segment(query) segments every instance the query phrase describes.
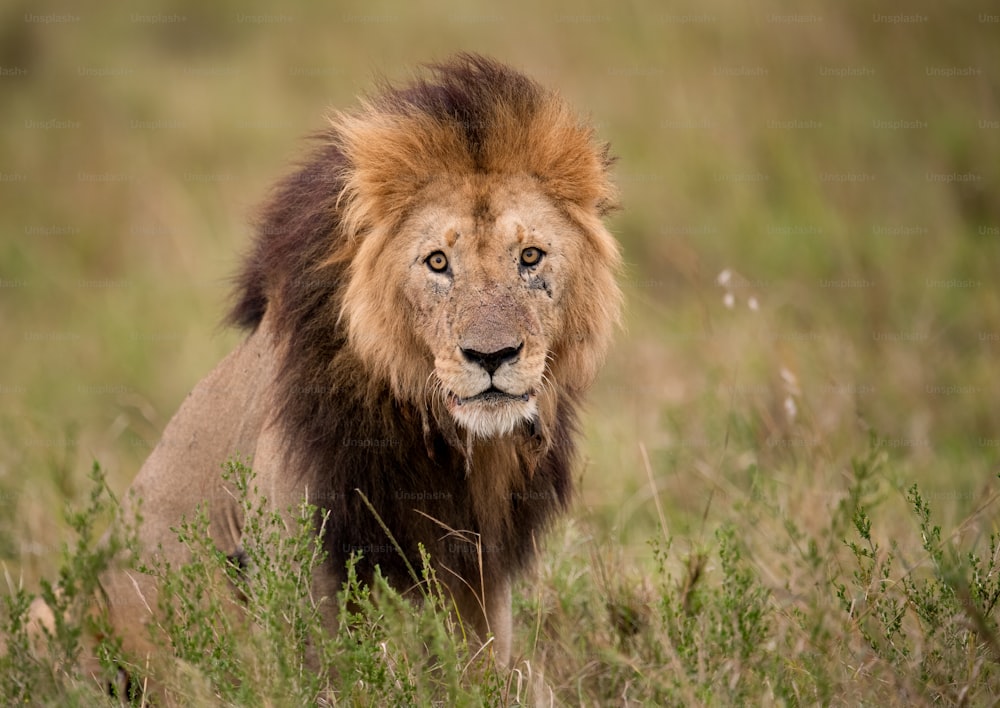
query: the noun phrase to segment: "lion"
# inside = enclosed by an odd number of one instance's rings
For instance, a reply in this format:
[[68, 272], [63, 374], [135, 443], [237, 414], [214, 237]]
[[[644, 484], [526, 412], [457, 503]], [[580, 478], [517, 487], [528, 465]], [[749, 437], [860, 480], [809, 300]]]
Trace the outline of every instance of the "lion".
[[[540, 533], [570, 501], [578, 409], [605, 356], [621, 310], [619, 245], [602, 220], [618, 204], [608, 148], [558, 94], [495, 60], [464, 53], [427, 69], [407, 86], [384, 85], [354, 111], [334, 113], [301, 166], [277, 185], [259, 215], [255, 240], [236, 280], [236, 299], [227, 321], [247, 331], [246, 339], [191, 391], [135, 479], [123, 507], [126, 517], [141, 499], [140, 547], [177, 565], [188, 558], [173, 529], [207, 504], [212, 541], [223, 553], [240, 557], [242, 528], [241, 508], [221, 470], [226, 459], [250, 455], [260, 496], [284, 514], [307, 499], [328, 516], [322, 529], [326, 560], [313, 580], [313, 596], [334, 605], [350, 556], [357, 553], [359, 579], [370, 583], [376, 570], [403, 593], [415, 585], [408, 567], [420, 567], [422, 544], [459, 617], [484, 642], [491, 636], [497, 663], [510, 664], [512, 649], [511, 585], [532, 559]], [[112, 572], [103, 581], [112, 624], [131, 636], [152, 620], [155, 590], [137, 573]], [[459, 537], [476, 540], [472, 550]]]

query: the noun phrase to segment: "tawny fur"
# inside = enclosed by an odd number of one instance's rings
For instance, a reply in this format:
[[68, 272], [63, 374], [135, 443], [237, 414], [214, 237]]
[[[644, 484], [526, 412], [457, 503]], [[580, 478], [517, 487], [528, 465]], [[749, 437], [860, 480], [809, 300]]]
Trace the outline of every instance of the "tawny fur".
[[[349, 554], [361, 551], [360, 576], [370, 579], [376, 565], [402, 591], [413, 586], [406, 564], [419, 568], [418, 544], [423, 544], [455, 600], [457, 613], [484, 638], [493, 632], [498, 660], [508, 662], [511, 653], [510, 584], [535, 552], [537, 536], [570, 499], [577, 406], [603, 360], [621, 303], [615, 280], [620, 251], [601, 219], [616, 203], [607, 148], [557, 95], [503, 65], [475, 55], [460, 55], [404, 88], [385, 87], [354, 112], [335, 114], [302, 167], [279, 184], [259, 216], [258, 235], [241, 273], [231, 322], [249, 330], [249, 338], [192, 391], [140, 472], [131, 491], [143, 500], [142, 545], [176, 563], [187, 557], [170, 528], [208, 502], [213, 540], [226, 554], [240, 551], [243, 519], [219, 472], [229, 456], [251, 457], [261, 493], [275, 509], [296, 508], [304, 496], [330, 513], [323, 539], [330, 558], [314, 581], [313, 595], [332, 605]], [[156, 592], [143, 578], [118, 573], [104, 579], [113, 618], [127, 635], [141, 634]], [[468, 352], [515, 352], [491, 373]], [[427, 257], [439, 252], [447, 257], [447, 272], [430, 270]], [[540, 262], [525, 264], [527, 248], [541, 249]], [[450, 528], [478, 541], [478, 548], [445, 531]], [[361, 493], [376, 507], [378, 521], [361, 499]], [[503, 394], [481, 397], [490, 386]]]

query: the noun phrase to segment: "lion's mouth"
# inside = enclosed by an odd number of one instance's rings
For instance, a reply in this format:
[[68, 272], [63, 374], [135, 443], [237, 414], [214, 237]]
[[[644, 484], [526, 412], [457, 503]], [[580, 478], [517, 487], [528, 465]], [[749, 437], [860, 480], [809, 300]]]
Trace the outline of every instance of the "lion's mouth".
[[499, 389], [494, 386], [490, 386], [489, 388], [473, 396], [464, 398], [460, 397], [453, 393], [448, 393], [448, 403], [454, 406], [460, 406], [472, 403], [476, 403], [497, 404], [509, 402], [526, 402], [530, 400], [531, 392], [517, 395], [506, 392]]
[[514, 394], [492, 386], [472, 396], [462, 397], [452, 392], [448, 393], [446, 399], [447, 408], [458, 424], [467, 430], [476, 437], [484, 439], [509, 434], [520, 424], [537, 416], [537, 404], [535, 391], [531, 390], [521, 394]]

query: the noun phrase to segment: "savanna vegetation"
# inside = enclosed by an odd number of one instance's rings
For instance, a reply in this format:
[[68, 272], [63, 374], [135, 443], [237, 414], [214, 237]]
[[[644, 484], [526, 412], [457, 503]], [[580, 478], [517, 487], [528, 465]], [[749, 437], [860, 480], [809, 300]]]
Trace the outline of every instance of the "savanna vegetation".
[[[5, 580], [0, 595], [0, 695], [13, 704], [92, 705], [158, 694], [183, 705], [413, 704], [502, 705], [552, 697], [557, 704], [773, 704], [990, 705], [1000, 700], [1000, 415], [996, 372], [1000, 342], [1000, 13], [987, 2], [885, 9], [816, 0], [790, 10], [781, 3], [466, 3], [206, 4], [178, 1], [79, 9], [14, 1], [0, 10], [0, 545]], [[613, 144], [624, 209], [611, 220], [625, 252], [626, 322], [588, 406], [575, 507], [544, 542], [538, 564], [515, 590], [516, 664], [509, 672], [466, 644], [431, 576], [415, 568], [426, 601], [418, 608], [383, 586], [346, 586], [340, 633], [322, 635], [302, 579], [319, 556], [306, 524], [297, 538], [278, 538], [269, 514], [250, 507], [257, 569], [250, 584], [203, 542], [203, 519], [177, 529], [198, 552], [188, 568], [146, 567], [168, 587], [153, 660], [127, 656], [84, 608], [110, 549], [98, 546], [115, 504], [186, 392], [236, 343], [238, 334], [218, 327], [239, 256], [248, 244], [253, 211], [330, 107], [350, 108], [378, 72], [400, 80], [418, 63], [464, 49], [493, 55], [562, 90]], [[50, 636], [32, 639], [25, 626], [27, 604], [41, 594], [65, 616]], [[230, 461], [231, 473], [252, 485], [252, 472]], [[233, 583], [245, 608], [233, 613]]]

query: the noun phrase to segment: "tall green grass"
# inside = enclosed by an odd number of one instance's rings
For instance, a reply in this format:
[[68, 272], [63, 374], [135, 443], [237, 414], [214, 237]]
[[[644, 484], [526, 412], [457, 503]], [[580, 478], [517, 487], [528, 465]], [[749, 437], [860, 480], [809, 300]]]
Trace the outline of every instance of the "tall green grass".
[[[495, 666], [488, 651], [468, 643], [461, 622], [426, 558], [417, 592], [402, 596], [377, 576], [373, 587], [361, 585], [349, 564], [347, 581], [335, 601], [336, 631], [323, 622], [323, 601], [310, 594], [310, 574], [325, 557], [316, 533], [316, 508], [302, 507], [297, 532], [289, 535], [281, 515], [249, 500], [253, 473], [235, 462], [228, 465], [246, 514], [245, 562], [238, 566], [211, 545], [204, 513], [177, 528], [178, 539], [192, 550], [192, 561], [176, 568], [158, 561], [134, 570], [154, 576], [161, 588], [155, 620], [146, 631], [157, 649], [152, 657], [131, 657], [85, 597], [96, 589], [96, 574], [110, 562], [107, 546], [94, 547], [92, 530], [106, 503], [104, 482], [96, 467], [90, 506], [68, 518], [80, 536], [59, 570], [59, 593], [46, 583], [42, 595], [57, 610], [55, 626], [31, 633], [26, 592], [19, 587], [5, 599], [0, 626], [8, 646], [0, 658], [0, 676], [6, 696], [16, 702], [88, 705], [113, 697], [139, 706], [149, 699], [181, 705], [326, 705], [330, 704], [507, 705], [550, 700], [587, 704], [629, 703], [657, 705], [866, 702], [949, 705], [986, 704], [996, 701], [1000, 667], [1000, 535], [966, 546], [955, 540], [962, 527], [944, 533], [917, 484], [901, 491], [913, 526], [908, 535], [881, 543], [877, 519], [889, 487], [889, 460], [874, 437], [867, 455], [854, 461], [840, 501], [817, 532], [803, 531], [763, 483], [708, 539], [685, 549], [669, 534], [649, 540], [655, 561], [652, 572], [623, 561], [577, 526], [568, 524], [515, 604], [521, 651], [511, 669]], [[766, 545], [742, 532], [748, 518], [771, 535]], [[982, 523], [976, 514], [961, 526]]]

